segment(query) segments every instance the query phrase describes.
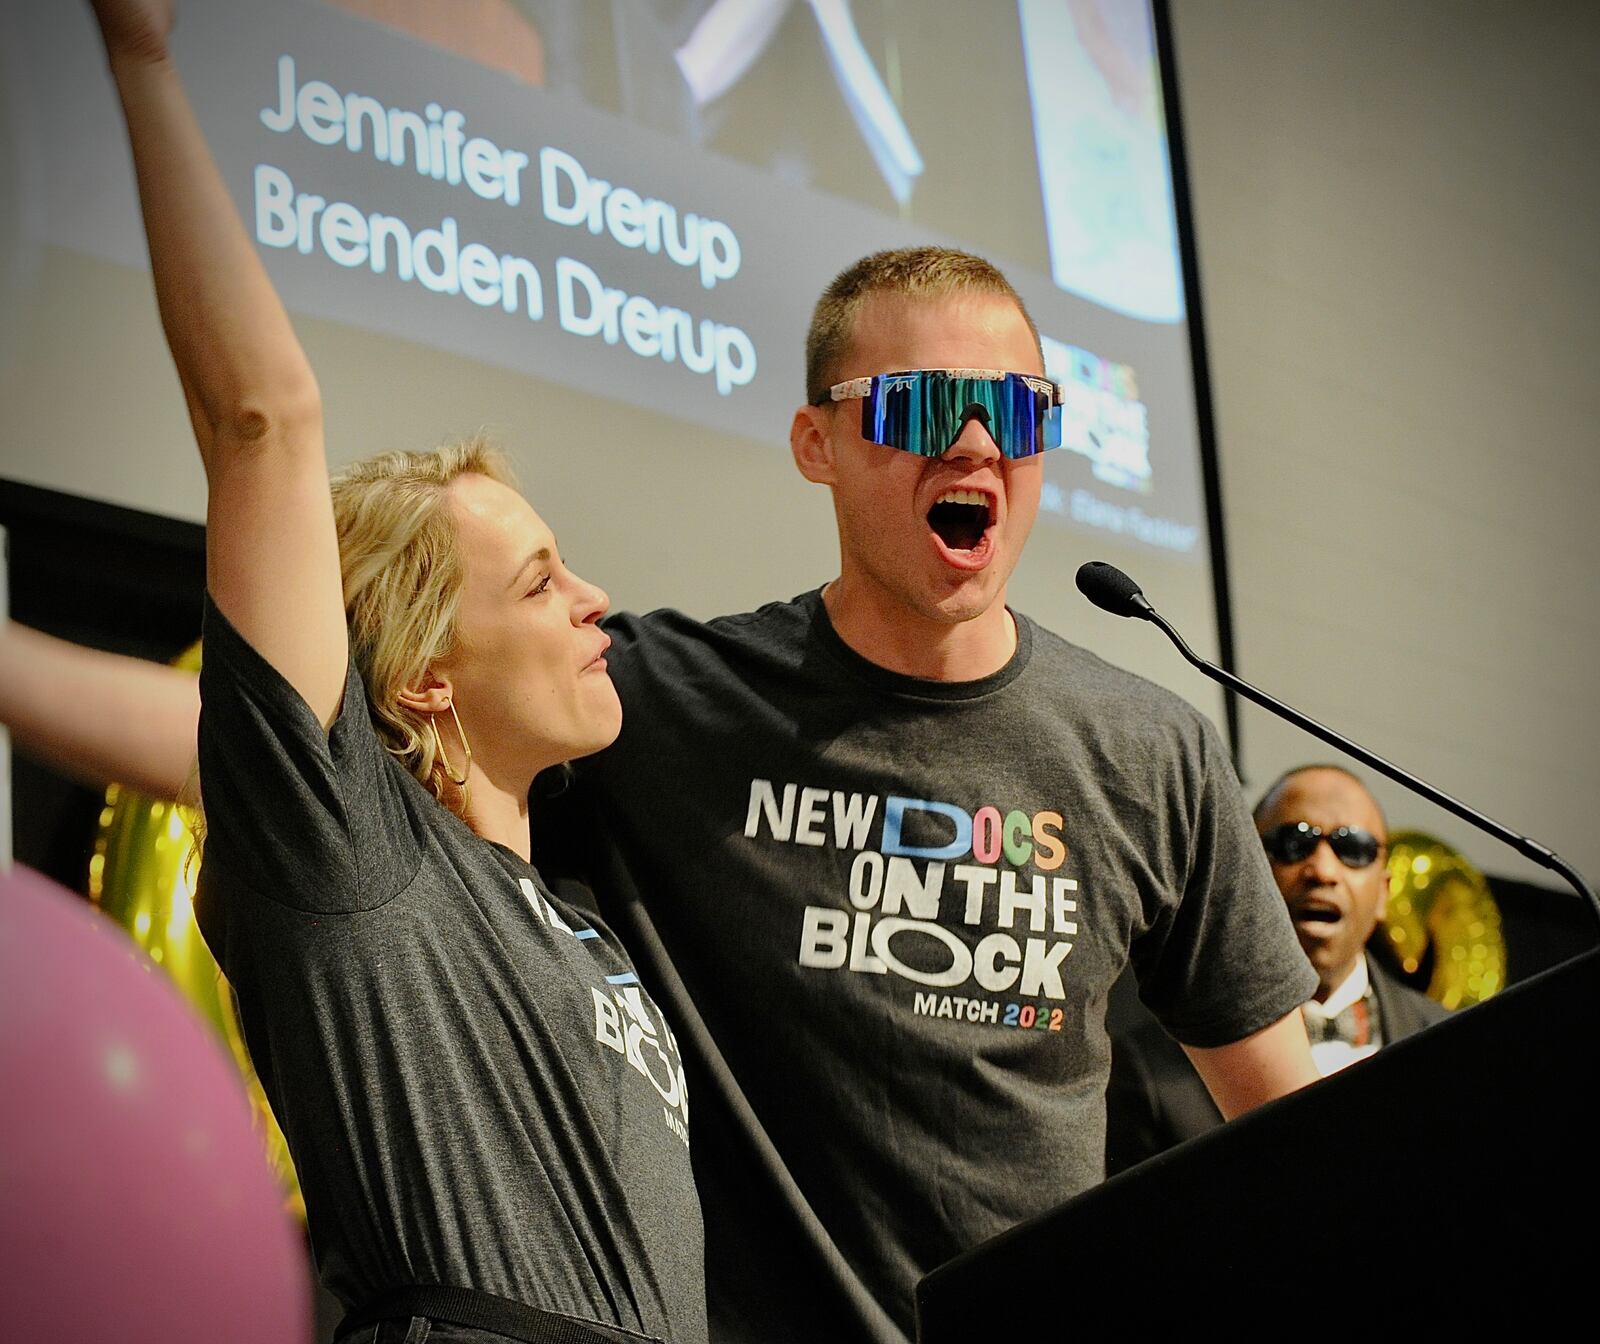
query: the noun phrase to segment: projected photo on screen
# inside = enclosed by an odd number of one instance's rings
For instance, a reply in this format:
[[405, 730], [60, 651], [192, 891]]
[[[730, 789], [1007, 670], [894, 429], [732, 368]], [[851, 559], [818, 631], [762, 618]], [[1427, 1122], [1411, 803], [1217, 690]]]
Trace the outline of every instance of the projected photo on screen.
[[[279, 288], [293, 312], [395, 337], [714, 430], [766, 439], [802, 398], [799, 354], [813, 301], [832, 274], [870, 250], [929, 241], [966, 247], [999, 262], [1028, 302], [1044, 337], [1047, 373], [1066, 388], [1063, 448], [1048, 458], [1041, 521], [1204, 564], [1205, 519], [1182, 285], [1152, 23], [1144, 0], [1040, 0], [921, 9], [841, 0], [662, 0], [606, 5], [509, 0], [443, 6], [414, 0], [211, 0], [182, 7], [175, 48], [204, 127]], [[3, 67], [11, 125], [3, 161], [8, 285], [26, 285], [28, 249], [46, 247], [137, 268], [144, 254], [108, 84], [78, 6], [16, 4]]]

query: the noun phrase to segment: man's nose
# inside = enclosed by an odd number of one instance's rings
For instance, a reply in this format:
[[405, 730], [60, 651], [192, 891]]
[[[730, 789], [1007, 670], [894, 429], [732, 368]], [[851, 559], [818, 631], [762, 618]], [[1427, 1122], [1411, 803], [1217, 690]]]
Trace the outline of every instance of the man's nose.
[[982, 463], [999, 459], [1001, 453], [987, 426], [987, 416], [980, 408], [974, 407], [967, 414], [960, 432], [943, 455], [947, 459]]
[[1317, 845], [1307, 860], [1308, 865], [1319, 880], [1325, 883], [1331, 883], [1339, 879], [1343, 873], [1343, 865], [1334, 853], [1326, 838], [1319, 838]]

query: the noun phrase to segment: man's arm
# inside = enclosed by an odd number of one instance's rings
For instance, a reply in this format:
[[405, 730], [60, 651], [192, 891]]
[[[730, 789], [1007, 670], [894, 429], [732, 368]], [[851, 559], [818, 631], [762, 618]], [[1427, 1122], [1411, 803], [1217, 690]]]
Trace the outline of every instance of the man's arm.
[[1320, 1075], [1313, 1064], [1303, 1020], [1297, 1008], [1277, 1021], [1240, 1040], [1223, 1046], [1206, 1048], [1183, 1046], [1225, 1118], [1232, 1119], [1248, 1110], [1320, 1079]]
[[11, 622], [0, 626], [0, 722], [9, 727], [18, 748], [51, 766], [97, 787], [114, 781], [164, 799], [176, 799], [185, 791], [194, 763], [199, 702], [197, 677], [189, 671], [81, 647]]

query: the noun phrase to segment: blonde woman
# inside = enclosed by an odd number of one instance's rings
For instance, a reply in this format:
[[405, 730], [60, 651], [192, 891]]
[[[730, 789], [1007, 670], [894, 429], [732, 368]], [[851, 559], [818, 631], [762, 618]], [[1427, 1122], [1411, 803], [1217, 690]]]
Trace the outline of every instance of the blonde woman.
[[199, 750], [208, 830], [196, 917], [235, 990], [254, 1063], [295, 1156], [320, 1278], [349, 1308], [342, 1340], [701, 1340], [706, 1336], [700, 1222], [689, 1171], [682, 1072], [672, 1035], [606, 928], [546, 891], [529, 863], [528, 789], [538, 770], [608, 745], [620, 729], [620, 708], [606, 669], [605, 594], [565, 568], [553, 533], [512, 486], [500, 459], [478, 442], [431, 454], [395, 454], [350, 468], [328, 489], [317, 383], [219, 177], [167, 52], [173, 7], [158, 0], [96, 0], [95, 6], [129, 129], [162, 321], [190, 411], [208, 482], [207, 604]]

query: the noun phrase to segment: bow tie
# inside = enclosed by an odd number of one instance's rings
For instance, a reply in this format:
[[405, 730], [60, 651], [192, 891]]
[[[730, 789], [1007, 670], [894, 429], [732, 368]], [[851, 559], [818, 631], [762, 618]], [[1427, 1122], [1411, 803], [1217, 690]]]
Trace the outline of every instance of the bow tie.
[[1365, 996], [1332, 1017], [1306, 1012], [1302, 1013], [1311, 1045], [1332, 1041], [1341, 1041], [1353, 1046], [1361, 1046], [1380, 1043], [1375, 1001], [1370, 987]]

